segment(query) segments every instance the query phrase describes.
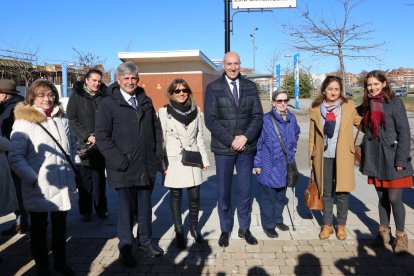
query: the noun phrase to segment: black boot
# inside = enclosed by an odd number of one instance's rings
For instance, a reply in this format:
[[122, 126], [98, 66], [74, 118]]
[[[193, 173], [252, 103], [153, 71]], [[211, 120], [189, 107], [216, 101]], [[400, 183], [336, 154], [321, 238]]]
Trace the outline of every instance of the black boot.
[[176, 245], [178, 249], [182, 250], [186, 249], [187, 243], [186, 245], [186, 240], [184, 234], [183, 228], [182, 226], [180, 227], [175, 228], [176, 238]]
[[195, 242], [199, 244], [203, 244], [205, 241], [200, 231], [195, 227], [190, 227], [190, 233], [193, 238], [194, 238]]

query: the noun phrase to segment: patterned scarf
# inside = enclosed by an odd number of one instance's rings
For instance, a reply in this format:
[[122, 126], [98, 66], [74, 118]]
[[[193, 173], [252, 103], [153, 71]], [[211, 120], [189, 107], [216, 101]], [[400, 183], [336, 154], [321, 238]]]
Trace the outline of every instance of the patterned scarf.
[[181, 104], [171, 100], [167, 106], [167, 112], [175, 119], [186, 126], [188, 126], [197, 116], [197, 109], [194, 103], [190, 98], [185, 104]]
[[373, 137], [378, 137], [379, 130], [380, 126], [381, 125], [385, 124], [385, 115], [383, 111], [384, 98], [384, 94], [382, 93], [377, 94], [379, 95], [373, 96], [370, 94], [367, 95], [369, 99], [370, 103], [370, 107], [369, 111], [364, 114], [364, 124], [365, 126], [369, 126], [372, 130], [373, 134]]
[[339, 114], [340, 110], [340, 106], [342, 101], [343, 100], [339, 99], [338, 100], [332, 103], [328, 103], [328, 102], [324, 100], [320, 106], [321, 113], [324, 120], [325, 121], [324, 126], [324, 133], [327, 138], [332, 138], [334, 133], [336, 123], [336, 119]]

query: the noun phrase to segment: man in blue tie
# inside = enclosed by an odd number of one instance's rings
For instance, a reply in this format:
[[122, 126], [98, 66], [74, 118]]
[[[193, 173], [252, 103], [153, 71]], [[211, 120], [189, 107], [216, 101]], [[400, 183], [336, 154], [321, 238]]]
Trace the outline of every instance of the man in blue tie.
[[223, 64], [224, 72], [222, 76], [208, 85], [205, 94], [204, 108], [206, 125], [211, 133], [211, 150], [215, 153], [216, 171], [218, 186], [218, 212], [220, 221], [221, 233], [218, 243], [220, 247], [227, 247], [233, 226], [233, 215], [231, 203], [231, 186], [234, 166], [237, 172], [236, 182], [238, 194], [236, 203], [239, 226], [238, 236], [246, 240], [247, 244], [257, 244], [257, 240], [250, 231], [252, 203], [252, 185], [251, 181], [254, 157], [256, 150], [256, 143], [261, 131], [263, 111], [256, 84], [240, 75], [240, 56], [235, 52], [229, 52], [224, 55]]
[[132, 232], [135, 215], [139, 226], [139, 237], [140, 249], [152, 257], [163, 255], [163, 250], [156, 244], [152, 244], [152, 216], [151, 195], [157, 170], [161, 170], [162, 150], [162, 137], [161, 126], [156, 115], [151, 99], [147, 96], [143, 88], [138, 87], [139, 75], [137, 66], [131, 62], [123, 62], [116, 70], [116, 83], [109, 86], [106, 97], [101, 101], [97, 111], [95, 128], [96, 142], [106, 161], [106, 167], [109, 185], [116, 190], [119, 203], [118, 226], [118, 232], [120, 259], [123, 265], [127, 267], [135, 267], [137, 263], [133, 255], [132, 247], [134, 240]]

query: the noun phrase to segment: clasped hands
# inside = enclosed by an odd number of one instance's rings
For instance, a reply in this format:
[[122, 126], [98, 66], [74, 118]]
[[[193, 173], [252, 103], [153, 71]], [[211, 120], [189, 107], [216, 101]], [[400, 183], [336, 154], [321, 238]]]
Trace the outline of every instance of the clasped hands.
[[236, 136], [231, 145], [232, 149], [235, 151], [243, 151], [245, 148], [247, 142], [247, 138], [243, 135], [240, 135]]

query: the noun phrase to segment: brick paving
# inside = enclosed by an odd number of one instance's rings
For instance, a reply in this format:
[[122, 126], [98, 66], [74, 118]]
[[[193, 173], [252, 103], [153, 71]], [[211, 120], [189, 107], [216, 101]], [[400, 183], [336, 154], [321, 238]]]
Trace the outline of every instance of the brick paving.
[[[205, 181], [201, 189], [201, 205], [200, 222], [203, 234], [207, 241], [204, 245], [195, 244], [188, 233], [188, 249], [180, 252], [175, 247], [173, 227], [169, 206], [168, 190], [157, 181], [153, 195], [153, 237], [165, 251], [165, 256], [151, 259], [134, 247], [134, 253], [139, 265], [133, 269], [126, 269], [119, 263], [116, 234], [117, 228], [117, 201], [114, 191], [108, 187], [109, 218], [103, 221], [94, 215], [91, 222], [87, 223], [81, 221], [77, 211], [76, 194], [73, 203], [73, 209], [68, 213], [67, 260], [79, 275], [260, 275], [414, 275], [414, 189], [405, 190], [403, 198], [406, 209], [406, 231], [409, 237], [409, 252], [403, 256], [394, 256], [391, 246], [379, 248], [370, 245], [378, 227], [377, 197], [372, 187], [366, 184], [366, 178], [356, 170], [357, 189], [351, 194], [347, 228], [348, 239], [339, 242], [333, 234], [328, 240], [319, 240], [318, 235], [322, 218], [321, 212], [310, 212], [303, 204], [303, 192], [308, 180], [309, 170], [306, 163], [308, 126], [305, 113], [298, 113], [299, 120], [302, 132], [299, 144], [299, 152], [305, 152], [304, 156], [298, 156], [298, 164], [301, 176], [294, 194], [288, 190], [289, 208], [297, 230], [292, 230], [288, 209], [284, 213], [284, 222], [290, 226], [290, 231], [280, 233], [278, 239], [269, 239], [262, 231], [256, 191], [253, 205], [251, 231], [259, 239], [259, 245], [250, 246], [237, 237], [238, 224], [236, 218], [229, 248], [220, 248], [217, 243], [220, 232], [219, 222], [216, 207], [216, 185], [214, 164], [204, 175]], [[0, 265], [0, 275], [35, 275], [36, 273], [30, 251], [29, 234], [10, 237], [0, 237], [0, 256], [3, 261]], [[13, 215], [0, 217], [0, 230], [5, 229], [13, 223]], [[185, 225], [188, 225], [188, 210], [184, 209]], [[393, 236], [396, 228], [391, 224]], [[182, 207], [186, 206], [186, 197]], [[213, 155], [209, 158], [214, 163]]]

